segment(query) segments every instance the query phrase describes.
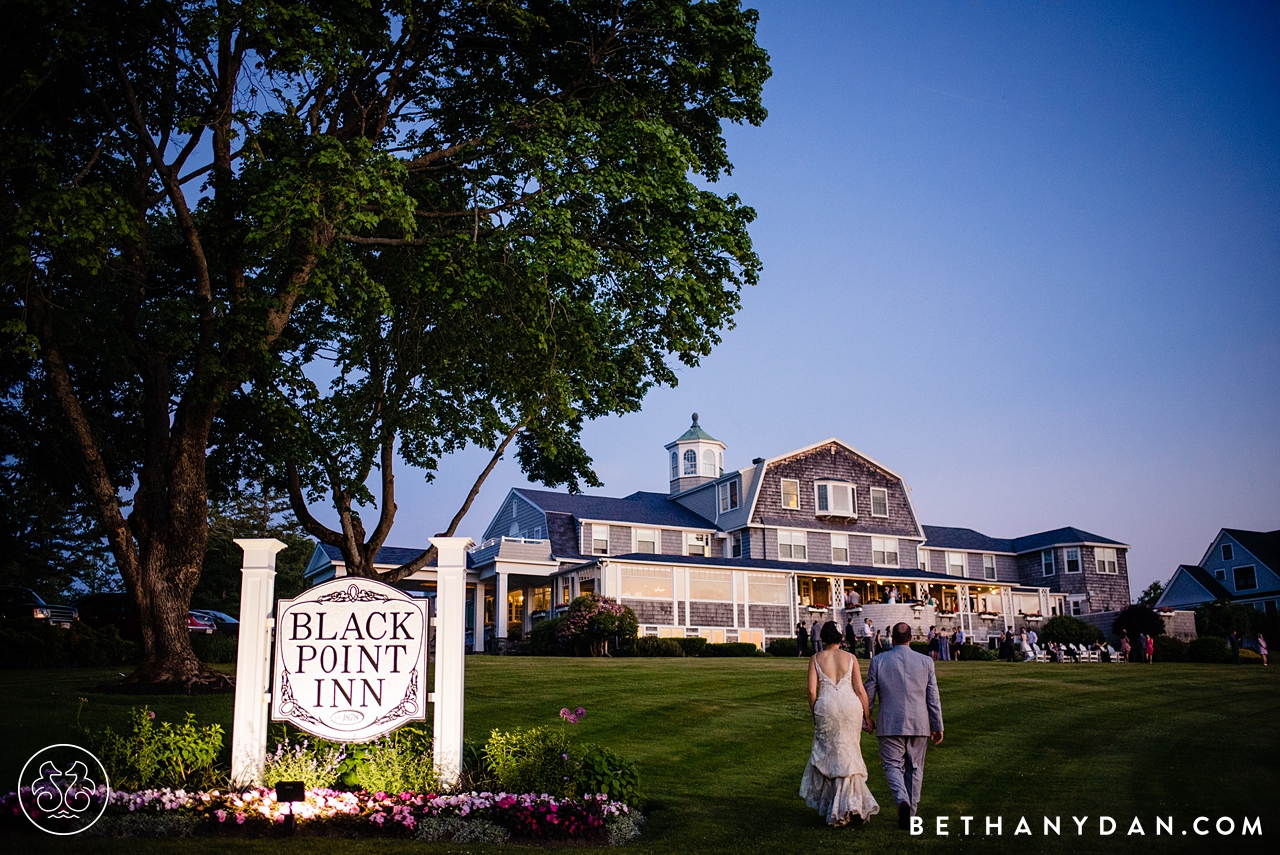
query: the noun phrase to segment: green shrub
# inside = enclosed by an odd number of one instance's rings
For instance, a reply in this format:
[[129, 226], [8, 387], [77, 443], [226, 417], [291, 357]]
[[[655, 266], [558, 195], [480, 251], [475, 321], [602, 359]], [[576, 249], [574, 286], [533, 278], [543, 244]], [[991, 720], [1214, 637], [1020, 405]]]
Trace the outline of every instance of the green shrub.
[[1188, 661], [1217, 664], [1229, 662], [1231, 657], [1226, 639], [1215, 636], [1203, 636], [1192, 641], [1188, 646]]
[[1128, 606], [1119, 612], [1112, 625], [1111, 634], [1117, 638], [1121, 637], [1122, 630], [1127, 632], [1128, 637], [1135, 646], [1141, 634], [1157, 637], [1164, 634], [1164, 623], [1158, 612], [1148, 606], [1136, 605]]
[[695, 657], [706, 655], [706, 651], [708, 647], [708, 640], [700, 636], [696, 637], [683, 637], [674, 639], [680, 646], [683, 653], [686, 657]]
[[280, 781], [303, 781], [308, 789], [334, 786], [338, 779], [341, 766], [347, 755], [337, 746], [322, 741], [314, 743], [304, 739], [295, 744], [285, 737], [267, 756], [262, 780], [266, 786], [273, 786]]
[[923, 641], [912, 641], [910, 644], [911, 649], [921, 654], [929, 655], [928, 643]]
[[92, 749], [106, 769], [113, 788], [121, 790], [136, 790], [167, 787], [189, 791], [214, 788], [223, 782], [225, 775], [215, 764], [223, 745], [223, 728], [217, 724], [201, 727], [196, 724], [194, 714], [187, 713], [184, 723], [177, 725], [166, 721], [156, 727], [155, 712], [144, 707], [131, 709], [131, 733], [122, 736], [109, 728], [89, 734]]
[[1262, 665], [1262, 658], [1260, 654], [1252, 650], [1242, 649], [1239, 654], [1241, 664]]
[[600, 746], [587, 746], [580, 760], [576, 779], [578, 794], [591, 795], [601, 793], [632, 806], [640, 804], [639, 774], [635, 764]]
[[594, 594], [584, 594], [571, 601], [558, 627], [558, 632], [562, 640], [572, 652], [582, 655], [600, 656], [606, 654], [611, 643], [616, 648], [626, 648], [638, 636], [638, 621], [633, 610], [611, 599]]
[[787, 657], [798, 657], [798, 649], [796, 639], [792, 638], [776, 638], [768, 642], [766, 647], [766, 651], [769, 655]]
[[634, 655], [644, 657], [684, 657], [684, 651], [678, 640], [673, 638], [662, 638], [647, 636], [636, 639], [633, 648]]
[[404, 726], [390, 734], [364, 746], [353, 775], [362, 788], [373, 793], [397, 794], [406, 792], [421, 793], [438, 792], [439, 782], [433, 767], [431, 734], [421, 727]]
[[1154, 640], [1154, 662], [1188, 662], [1188, 644], [1180, 640], [1169, 636], [1157, 636]]
[[996, 652], [984, 647], [971, 643], [966, 643], [959, 646], [958, 650], [960, 659], [966, 661], [995, 661], [998, 659]]
[[0, 667], [19, 668], [95, 667], [121, 666], [135, 662], [138, 657], [138, 644], [122, 639], [114, 625], [95, 630], [79, 622], [73, 622], [69, 630], [51, 626], [45, 621], [24, 618], [7, 620], [0, 629]]
[[1049, 618], [1037, 634], [1041, 644], [1056, 642], [1063, 644], [1076, 644], [1088, 646], [1096, 642], [1105, 642], [1104, 633], [1096, 627], [1078, 618], [1067, 615], [1058, 615]]
[[528, 729], [516, 729], [508, 732], [492, 731], [484, 750], [485, 760], [501, 790], [512, 793], [544, 793], [561, 797], [571, 797], [576, 786], [578, 767], [578, 751], [573, 745], [567, 731], [559, 727], [535, 727]]
[[205, 635], [201, 634], [194, 634], [190, 638], [193, 650], [199, 659], [206, 663], [223, 664], [235, 663], [237, 654], [237, 637], [220, 634]]
[[562, 655], [568, 651], [559, 636], [559, 630], [564, 618], [557, 617], [544, 620], [534, 625], [530, 634], [530, 643], [532, 655], [545, 656]]
[[727, 643], [711, 644], [706, 645], [703, 655], [715, 657], [752, 657], [758, 654], [758, 649], [755, 644], [748, 642], [731, 642]]

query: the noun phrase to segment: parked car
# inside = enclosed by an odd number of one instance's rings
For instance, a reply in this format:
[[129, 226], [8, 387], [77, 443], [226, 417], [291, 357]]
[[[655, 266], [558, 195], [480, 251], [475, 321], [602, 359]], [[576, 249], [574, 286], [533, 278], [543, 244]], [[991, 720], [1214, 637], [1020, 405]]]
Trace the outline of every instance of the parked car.
[[235, 618], [223, 612], [205, 609], [194, 609], [193, 612], [209, 617], [215, 622], [217, 633], [234, 637], [238, 637], [239, 627], [239, 621]]
[[[138, 607], [127, 593], [101, 593], [86, 596], [76, 601], [75, 606], [79, 611], [83, 622], [95, 630], [110, 625], [115, 626], [121, 637], [135, 641], [141, 639], [140, 615]], [[211, 634], [216, 631], [216, 621], [193, 610], [188, 613], [187, 629], [192, 633]]]
[[5, 619], [14, 619], [25, 618], [46, 621], [51, 625], [63, 628], [70, 628], [72, 622], [79, 619], [78, 610], [70, 606], [46, 603], [36, 592], [28, 588], [6, 586], [0, 588], [0, 614]]

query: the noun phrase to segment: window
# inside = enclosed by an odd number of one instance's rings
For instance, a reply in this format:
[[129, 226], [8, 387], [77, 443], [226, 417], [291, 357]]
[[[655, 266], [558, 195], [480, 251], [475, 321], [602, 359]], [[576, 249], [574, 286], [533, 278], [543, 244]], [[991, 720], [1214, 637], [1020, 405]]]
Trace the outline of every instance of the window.
[[670, 476], [671, 480], [676, 480], [679, 476], [679, 458], [676, 451], [672, 451], [670, 455]]
[[1117, 560], [1117, 551], [1113, 548], [1096, 548], [1095, 553], [1097, 572], [1101, 574], [1110, 574], [1114, 575], [1118, 573]]
[[560, 580], [561, 599], [561, 605], [567, 605], [571, 602], [572, 596], [572, 587], [570, 578], [566, 577]]
[[737, 531], [730, 534], [730, 551], [731, 557], [736, 558], [742, 557], [743, 551], [743, 532]]
[[1234, 574], [1235, 587], [1237, 591], [1252, 590], [1257, 588], [1257, 582], [1255, 568], [1251, 566], [1236, 567], [1233, 572]]
[[996, 580], [997, 577], [995, 559], [995, 555], [983, 555], [983, 561], [984, 579], [989, 580]]
[[726, 512], [735, 509], [739, 507], [739, 480], [735, 478], [729, 482], [719, 485], [720, 512]]
[[884, 488], [871, 488], [870, 492], [871, 498], [871, 513], [873, 517], [888, 517], [888, 491]]
[[787, 578], [784, 576], [773, 574], [747, 573], [747, 599], [749, 603], [758, 604], [789, 605]]
[[962, 577], [966, 576], [965, 567], [965, 553], [947, 552], [947, 574], [951, 576]]
[[845, 564], [849, 563], [848, 545], [848, 534], [831, 534], [831, 543], [832, 563], [839, 564]]
[[709, 449], [703, 452], [702, 459], [702, 475], [706, 477], [718, 477], [719, 475], [715, 452]]
[[1081, 616], [1084, 612], [1084, 601], [1080, 598], [1072, 598], [1070, 603], [1071, 613], [1074, 616]]
[[710, 535], [705, 533], [685, 532], [685, 554], [692, 556], [701, 556], [705, 557], [709, 555], [709, 549]]
[[1225, 580], [1225, 569], [1220, 568], [1215, 571], [1215, 578], [1220, 581]]
[[[1066, 573], [1079, 573], [1081, 569], [1079, 548], [1068, 548], [1066, 551]], [[1106, 572], [1101, 570], [1098, 572]]]
[[621, 597], [671, 598], [673, 590], [671, 569], [631, 565], [621, 565]]
[[732, 582], [731, 571], [696, 569], [689, 569], [689, 599], [696, 600], [728, 602], [732, 601]]
[[533, 530], [531, 539], [536, 540], [542, 540], [542, 526], [536, 526]]
[[1229, 561], [1233, 560], [1233, 545], [1225, 543], [1221, 547], [1221, 553], [1224, 561]]
[[815, 482], [815, 500], [816, 514], [820, 516], [841, 516], [852, 517], [856, 516], [855, 489], [854, 485], [842, 482], [824, 481]]
[[791, 479], [781, 479], [781, 503], [783, 508], [798, 509], [799, 505], [798, 497], [799, 491], [799, 481]]
[[697, 455], [695, 451], [691, 449], [686, 451], [683, 456], [684, 463], [683, 472], [684, 476], [697, 475]]
[[929, 572], [929, 554], [927, 550], [919, 549], [918, 552], [918, 566], [921, 571], [925, 572]]
[[645, 553], [652, 554], [657, 552], [657, 547], [660, 542], [660, 535], [658, 530], [642, 529], [635, 529], [636, 546], [635, 551], [639, 553]]
[[892, 539], [872, 537], [873, 565], [898, 567], [898, 540]]
[[1042, 552], [1042, 572], [1045, 577], [1053, 576], [1055, 572], [1054, 556], [1052, 550], [1046, 550]]
[[532, 609], [533, 613], [545, 612], [549, 610], [551, 599], [551, 588], [547, 586], [533, 589], [531, 593]]
[[807, 534], [803, 531], [778, 530], [778, 556], [780, 560], [785, 559], [799, 561], [807, 561]]
[[609, 530], [608, 526], [596, 525], [591, 525], [592, 541], [592, 554], [599, 555], [609, 555]]

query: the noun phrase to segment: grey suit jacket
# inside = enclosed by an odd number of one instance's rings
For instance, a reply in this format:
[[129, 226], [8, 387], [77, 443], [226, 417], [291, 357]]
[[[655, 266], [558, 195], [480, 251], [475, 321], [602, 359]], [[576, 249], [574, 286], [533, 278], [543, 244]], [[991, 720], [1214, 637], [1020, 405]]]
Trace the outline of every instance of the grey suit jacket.
[[881, 699], [876, 725], [877, 734], [887, 736], [928, 736], [931, 731], [944, 731], [934, 664], [930, 657], [914, 651], [904, 643], [872, 658], [864, 684], [870, 703], [874, 705], [877, 693]]

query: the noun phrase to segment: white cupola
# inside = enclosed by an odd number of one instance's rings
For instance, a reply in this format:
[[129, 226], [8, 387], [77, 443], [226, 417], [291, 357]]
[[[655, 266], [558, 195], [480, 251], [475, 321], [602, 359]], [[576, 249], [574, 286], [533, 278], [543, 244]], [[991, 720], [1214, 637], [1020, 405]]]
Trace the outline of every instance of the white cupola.
[[670, 485], [670, 495], [680, 493], [718, 478], [723, 472], [723, 454], [726, 447], [724, 443], [713, 438], [700, 427], [697, 413], [692, 413], [692, 425], [682, 436], [667, 445]]

